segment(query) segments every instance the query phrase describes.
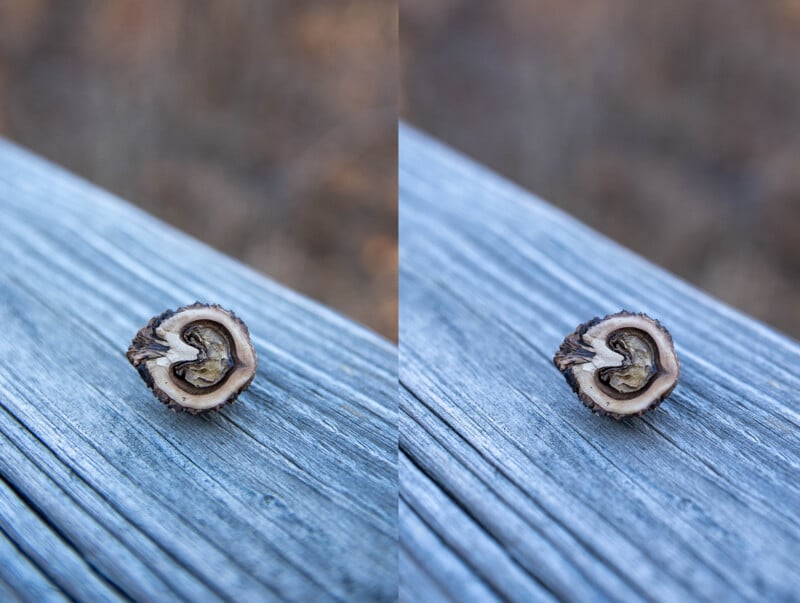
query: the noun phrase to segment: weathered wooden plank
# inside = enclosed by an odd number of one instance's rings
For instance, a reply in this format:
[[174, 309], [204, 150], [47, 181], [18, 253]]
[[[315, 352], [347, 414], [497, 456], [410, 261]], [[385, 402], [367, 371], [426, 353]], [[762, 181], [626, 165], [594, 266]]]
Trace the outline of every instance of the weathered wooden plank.
[[[483, 599], [518, 600], [800, 600], [800, 345], [709, 297], [508, 182], [408, 127], [400, 128], [400, 259], [401, 501], [401, 599], [414, 600], [404, 585], [422, 579], [438, 587], [430, 600], [459, 599], [472, 588], [485, 590]], [[680, 384], [665, 405], [643, 417], [620, 422], [595, 416], [578, 402], [551, 360], [561, 341], [580, 322], [625, 308], [657, 316], [672, 331], [683, 368]]]
[[[342, 317], [274, 283], [106, 193], [5, 142], [0, 142], [0, 325], [0, 475], [10, 487], [2, 494], [3, 569], [0, 579], [22, 599], [39, 600], [42, 591], [83, 599], [296, 600], [394, 600], [397, 574], [396, 353], [392, 345]], [[171, 413], [150, 394], [123, 356], [132, 337], [151, 315], [195, 301], [216, 302], [232, 309], [247, 322], [261, 363], [254, 384], [235, 404], [207, 417]]]
[[118, 593], [114, 585], [107, 582], [104, 576], [97, 575], [90, 566], [88, 561], [83, 558], [61, 537], [56, 528], [40, 518], [13, 490], [9, 485], [4, 482], [0, 504], [0, 520], [7, 529], [6, 535], [14, 541], [28, 559], [49, 576], [51, 581], [72, 598], [80, 600], [97, 600], [118, 599]]
[[45, 575], [41, 573], [5, 535], [0, 533], [0, 583], [0, 600], [11, 602], [23, 601], [21, 593], [25, 593], [28, 599], [46, 602], [65, 602], [69, 600], [63, 593], [53, 585]]

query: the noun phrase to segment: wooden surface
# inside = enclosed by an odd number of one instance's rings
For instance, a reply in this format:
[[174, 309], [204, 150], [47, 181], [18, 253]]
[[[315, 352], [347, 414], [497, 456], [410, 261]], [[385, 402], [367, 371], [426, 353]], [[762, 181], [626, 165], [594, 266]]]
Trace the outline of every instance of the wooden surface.
[[[704, 295], [506, 181], [405, 127], [400, 136], [400, 364], [401, 394], [400, 480], [401, 600], [617, 601], [798, 601], [800, 591], [800, 345]], [[620, 422], [595, 416], [580, 404], [551, 360], [564, 336], [586, 319], [623, 309], [648, 312], [672, 330], [683, 371], [676, 391], [660, 408], [643, 417]]]
[[[0, 600], [76, 600], [390, 601], [396, 597], [396, 353], [393, 346], [357, 325], [291, 292], [111, 196], [5, 142], [0, 142], [0, 472]], [[233, 310], [248, 323], [260, 362], [256, 379], [239, 401], [216, 414], [201, 417], [173, 413], [154, 398], [123, 355], [136, 331], [153, 315], [197, 300], [218, 303]]]

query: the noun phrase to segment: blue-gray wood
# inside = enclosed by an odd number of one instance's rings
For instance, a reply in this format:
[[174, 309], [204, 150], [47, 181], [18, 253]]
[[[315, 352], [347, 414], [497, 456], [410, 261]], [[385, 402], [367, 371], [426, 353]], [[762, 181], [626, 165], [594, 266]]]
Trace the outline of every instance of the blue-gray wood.
[[[89, 184], [5, 142], [0, 142], [0, 555], [0, 598], [36, 601], [65, 600], [391, 601], [397, 594], [397, 465], [396, 350], [391, 344], [346, 319], [290, 291]], [[154, 398], [124, 356], [131, 339], [151, 316], [197, 300], [220, 304], [235, 311], [248, 325], [261, 362], [254, 383], [235, 403], [205, 417], [172, 412]]]
[[[800, 345], [711, 298], [510, 183], [405, 126], [400, 134], [400, 369], [401, 391], [400, 482], [401, 600], [507, 601], [594, 600], [638, 601], [798, 601], [800, 597]], [[562, 339], [583, 321], [619, 310], [643, 311], [662, 320], [672, 333], [683, 368], [677, 390], [660, 408], [640, 418], [618, 421], [593, 415], [577, 399], [551, 360]]]

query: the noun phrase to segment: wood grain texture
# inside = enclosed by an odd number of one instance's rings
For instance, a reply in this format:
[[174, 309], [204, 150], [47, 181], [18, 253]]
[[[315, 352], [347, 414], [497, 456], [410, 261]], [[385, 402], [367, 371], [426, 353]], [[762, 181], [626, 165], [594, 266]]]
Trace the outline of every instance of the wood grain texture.
[[[426, 600], [800, 601], [800, 345], [707, 296], [519, 188], [408, 127], [400, 127], [400, 353], [401, 407], [400, 468], [401, 600], [417, 601], [422, 587], [432, 594]], [[648, 312], [671, 330], [682, 365], [682, 377], [674, 393], [660, 408], [640, 418], [617, 421], [595, 416], [580, 404], [551, 360], [563, 337], [583, 321], [622, 309]]]
[[[391, 601], [397, 594], [397, 466], [396, 351], [392, 345], [346, 319], [290, 291], [89, 184], [5, 142], [0, 142], [0, 451], [0, 592], [22, 600], [184, 600]], [[172, 413], [154, 398], [124, 356], [132, 336], [152, 315], [196, 301], [223, 304], [247, 322], [260, 362], [255, 381], [236, 403], [206, 417]]]

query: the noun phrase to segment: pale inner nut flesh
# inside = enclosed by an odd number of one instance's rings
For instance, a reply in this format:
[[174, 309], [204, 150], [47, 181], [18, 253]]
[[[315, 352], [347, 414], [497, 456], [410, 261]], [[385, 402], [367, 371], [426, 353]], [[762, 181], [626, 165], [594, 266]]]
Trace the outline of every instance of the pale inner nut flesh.
[[223, 381], [229, 374], [235, 363], [230, 335], [221, 324], [205, 321], [190, 324], [183, 332], [183, 338], [188, 344], [197, 349], [199, 353], [196, 359], [175, 363], [172, 368], [174, 372], [178, 377], [191, 386], [190, 391], [212, 387]]
[[197, 303], [155, 317], [137, 333], [127, 353], [128, 358], [157, 397], [173, 409], [187, 411], [195, 414], [215, 409], [235, 400], [238, 395], [247, 388], [255, 375], [257, 359], [247, 328], [234, 314], [218, 306]]
[[651, 337], [641, 330], [632, 328], [625, 328], [611, 333], [607, 342], [608, 347], [623, 356], [622, 366], [605, 368], [598, 371], [597, 376], [601, 383], [606, 385], [615, 392], [623, 394], [635, 393], [646, 387], [658, 372], [658, 353], [657, 348]]
[[596, 412], [617, 418], [642, 414], [659, 405], [672, 391], [677, 383], [680, 367], [671, 336], [660, 323], [643, 314], [635, 314], [623, 311], [601, 319], [596, 318], [580, 326], [565, 339], [554, 358], [554, 362], [583, 403]]

